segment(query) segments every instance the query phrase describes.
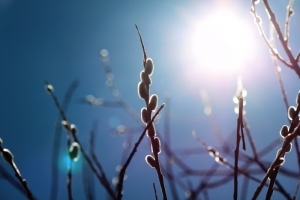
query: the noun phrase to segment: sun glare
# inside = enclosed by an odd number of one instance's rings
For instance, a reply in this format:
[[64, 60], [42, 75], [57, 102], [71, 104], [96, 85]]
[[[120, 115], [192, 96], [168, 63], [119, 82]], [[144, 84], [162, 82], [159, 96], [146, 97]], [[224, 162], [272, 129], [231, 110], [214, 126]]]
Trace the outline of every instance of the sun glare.
[[195, 23], [189, 43], [193, 45], [189, 48], [191, 56], [196, 60], [198, 66], [207, 68], [214, 71], [223, 72], [237, 70], [240, 66], [245, 65], [248, 59], [250, 59], [253, 49], [253, 43], [250, 29], [246, 23], [242, 21], [239, 17], [235, 15], [233, 11], [223, 9], [214, 12], [206, 16], [199, 21]]

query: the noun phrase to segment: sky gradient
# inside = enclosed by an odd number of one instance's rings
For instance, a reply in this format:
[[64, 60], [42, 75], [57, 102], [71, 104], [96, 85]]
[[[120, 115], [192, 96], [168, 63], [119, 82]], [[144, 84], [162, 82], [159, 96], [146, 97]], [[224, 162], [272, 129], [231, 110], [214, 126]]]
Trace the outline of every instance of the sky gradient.
[[[80, 139], [84, 148], [89, 148], [89, 133], [96, 122], [98, 129], [95, 142], [96, 152], [110, 181], [117, 175], [116, 167], [122, 162], [123, 144], [128, 139], [128, 135], [121, 136], [110, 134], [110, 130], [120, 125], [134, 129], [130, 150], [143, 130], [122, 108], [95, 107], [82, 103], [82, 98], [91, 95], [110, 101], [115, 101], [106, 83], [106, 78], [99, 52], [105, 48], [109, 53], [109, 59], [114, 77], [114, 82], [123, 98], [138, 114], [144, 105], [144, 101], [138, 97], [137, 88], [142, 67], [143, 55], [138, 35], [134, 25], [137, 24], [141, 32], [148, 56], [153, 59], [155, 68], [152, 77], [151, 94], [158, 94], [160, 106], [167, 96], [171, 97], [169, 107], [171, 115], [170, 120], [171, 148], [180, 153], [185, 148], [197, 148], [200, 153], [196, 155], [183, 156], [183, 160], [193, 169], [210, 169], [215, 161], [206, 153], [201, 152], [201, 146], [192, 136], [193, 129], [208, 146], [220, 147], [214, 134], [208, 117], [203, 111], [205, 107], [199, 91], [205, 89], [209, 97], [212, 111], [222, 133], [228, 140], [233, 153], [235, 140], [231, 133], [236, 129], [237, 116], [234, 112], [235, 105], [232, 100], [237, 88], [237, 77], [241, 75], [247, 94], [246, 116], [254, 141], [259, 151], [279, 136], [279, 129], [288, 122], [279, 86], [268, 48], [260, 37], [252, 16], [249, 11], [251, 7], [251, 1], [229, 0], [199, 1], [127, 1], [75, 0], [33, 1], [0, 0], [0, 92], [1, 96], [0, 111], [0, 136], [3, 141], [3, 147], [10, 149], [21, 172], [35, 196], [39, 199], [49, 199], [51, 183], [51, 163], [55, 124], [58, 112], [50, 96], [45, 92], [44, 81], [48, 80], [53, 86], [60, 101], [73, 80], [78, 79], [80, 83], [73, 96], [67, 112], [68, 118], [78, 127]], [[203, 20], [212, 18], [212, 13], [218, 13], [224, 10], [233, 13], [248, 30], [248, 39], [252, 50], [248, 52], [245, 60], [235, 68], [219, 65], [209, 67], [201, 62], [202, 54], [212, 46], [216, 52], [211, 56], [211, 60], [224, 59], [218, 48], [226, 50], [218, 41], [195, 31], [208, 28], [203, 26]], [[145, 137], [142, 142], [127, 171], [128, 178], [124, 183], [124, 199], [154, 199], [152, 183], [159, 189], [159, 183], [155, 171], [146, 164], [144, 157], [152, 152], [149, 146], [149, 139]], [[58, 167], [59, 165], [58, 199], [67, 199], [66, 179], [67, 159], [66, 134], [62, 131]], [[289, 103], [294, 106], [299, 87], [298, 77], [293, 71], [282, 65], [282, 76]], [[299, 21], [300, 4], [297, 0], [294, 5], [295, 16], [291, 18], [290, 43], [293, 54], [296, 55], [300, 46], [298, 35], [300, 31]], [[74, 166], [73, 193], [74, 199], [84, 199], [81, 171], [84, 166], [82, 156]], [[0, 176], [0, 199], [26, 199], [23, 195]], [[232, 198], [233, 190], [233, 180], [224, 185], [208, 191], [210, 199]], [[277, 14], [278, 22], [283, 27], [288, 0], [280, 0], [270, 4]], [[284, 186], [288, 184], [293, 187], [286, 187], [288, 192], [293, 193], [298, 179], [278, 176]], [[284, 167], [297, 171], [296, 156], [293, 151], [287, 157]], [[268, 19], [261, 2], [257, 8], [268, 36]], [[107, 194], [95, 178], [95, 191], [97, 199], [105, 199]], [[262, 158], [266, 163], [273, 162], [278, 146]], [[200, 178], [195, 176], [181, 179], [187, 186], [189, 181], [195, 188]], [[164, 109], [156, 127], [162, 135], [164, 131]], [[251, 196], [258, 183], [250, 182], [247, 199]], [[227, 55], [233, 61], [238, 59], [240, 49]], [[4, 161], [0, 161], [1, 165], [13, 176], [13, 172]], [[180, 199], [186, 198], [184, 190], [177, 186]], [[281, 199], [282, 195], [275, 192], [274, 199]], [[161, 159], [165, 164], [165, 153], [161, 152]], [[244, 154], [253, 155], [249, 147]], [[174, 165], [174, 172], [179, 173], [180, 169]], [[286, 58], [282, 48], [277, 49]], [[261, 180], [262, 173], [254, 176]], [[195, 39], [195, 33], [199, 35], [200, 40]], [[202, 43], [208, 39], [212, 44]], [[233, 163], [233, 158], [228, 158], [229, 162]], [[168, 195], [170, 191], [166, 180]], [[158, 189], [159, 200], [162, 195]], [[222, 165], [219, 169], [228, 169]], [[219, 180], [216, 175], [212, 180]], [[260, 197], [266, 193], [264, 189]]]

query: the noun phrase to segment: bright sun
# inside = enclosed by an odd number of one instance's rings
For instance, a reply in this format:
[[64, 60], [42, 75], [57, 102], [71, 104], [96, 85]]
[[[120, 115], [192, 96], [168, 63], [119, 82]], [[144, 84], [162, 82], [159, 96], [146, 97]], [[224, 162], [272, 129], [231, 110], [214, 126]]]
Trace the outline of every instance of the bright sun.
[[253, 44], [251, 31], [246, 23], [244, 22], [230, 10], [219, 10], [212, 13], [194, 24], [194, 29], [190, 38], [189, 44], [193, 44], [189, 52], [201, 67], [209, 68], [211, 70], [221, 72], [230, 71], [238, 69], [241, 65], [245, 65], [247, 61], [251, 57], [253, 50]]

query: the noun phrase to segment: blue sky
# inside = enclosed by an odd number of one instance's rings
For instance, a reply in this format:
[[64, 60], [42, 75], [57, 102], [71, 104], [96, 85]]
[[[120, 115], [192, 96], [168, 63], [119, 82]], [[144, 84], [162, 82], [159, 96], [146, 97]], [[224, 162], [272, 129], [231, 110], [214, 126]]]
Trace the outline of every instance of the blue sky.
[[[105, 83], [106, 79], [99, 53], [103, 48], [108, 50], [115, 83], [124, 99], [139, 113], [144, 104], [137, 94], [137, 87], [142, 66], [143, 55], [137, 32], [134, 25], [138, 25], [143, 37], [148, 56], [153, 59], [155, 68], [152, 78], [151, 93], [158, 94], [160, 104], [164, 103], [166, 94], [171, 95], [170, 115], [172, 149], [197, 148], [201, 147], [191, 135], [192, 130], [196, 131], [201, 139], [209, 145], [219, 147], [208, 118], [203, 112], [204, 106], [200, 94], [200, 89], [205, 89], [209, 96], [214, 115], [225, 137], [235, 130], [237, 116], [234, 112], [235, 105], [232, 100], [236, 92], [238, 75], [243, 76], [243, 84], [247, 91], [246, 117], [258, 149], [262, 149], [274, 139], [278, 137], [281, 126], [287, 123], [285, 110], [277, 80], [268, 49], [259, 35], [253, 17], [250, 13], [251, 1], [242, 3], [236, 0], [224, 1], [220, 0], [208, 1], [123, 1], [79, 0], [32, 1], [0, 0], [0, 91], [1, 95], [0, 112], [0, 136], [4, 141], [3, 146], [12, 151], [23, 176], [38, 199], [46, 199], [50, 197], [51, 175], [51, 161], [54, 132], [54, 126], [58, 113], [51, 98], [44, 90], [44, 80], [48, 80], [54, 87], [56, 94], [61, 101], [71, 82], [76, 78], [80, 79], [80, 84], [74, 95], [69, 107], [67, 116], [79, 129], [79, 137], [84, 147], [88, 147], [90, 131], [95, 120], [98, 124], [96, 152], [110, 180], [117, 175], [116, 168], [121, 162], [123, 149], [122, 145], [128, 136], [111, 136], [108, 131], [121, 124], [133, 128], [140, 126], [121, 108], [92, 107], [85, 104], [80, 104], [79, 100], [87, 95], [92, 95], [115, 101]], [[232, 13], [249, 28], [249, 40], [253, 49], [239, 67], [225, 70], [227, 66], [218, 66], [217, 70], [200, 63], [200, 54], [191, 50], [195, 42], [198, 48], [209, 48], [193, 39], [195, 26], [203, 20], [225, 9]], [[148, 137], [144, 139], [127, 171], [128, 178], [124, 183], [124, 199], [154, 199], [152, 183], [159, 187], [155, 171], [148, 166], [144, 159], [150, 152]], [[282, 65], [282, 74], [290, 105], [294, 105], [299, 88], [297, 74]], [[58, 199], [67, 199], [65, 157], [67, 152], [65, 132], [63, 131], [59, 161], [60, 169]], [[294, 56], [298, 53], [299, 43], [297, 36], [299, 32], [299, 2], [295, 2], [294, 9], [296, 14], [291, 21], [290, 42]], [[209, 169], [214, 162], [208, 154], [191, 155], [183, 160], [194, 169]], [[81, 173], [83, 157], [74, 167], [74, 199], [84, 199]], [[0, 199], [23, 199], [23, 195], [0, 177]], [[233, 181], [221, 187], [207, 191], [211, 199], [231, 198], [233, 191]], [[287, 0], [281, 0], [271, 4], [278, 17], [279, 23], [284, 24]], [[95, 189], [98, 199], [105, 199], [106, 193], [95, 179]], [[261, 3], [257, 8], [263, 20], [264, 29], [268, 30], [267, 17]], [[287, 156], [286, 168], [291, 169], [296, 162], [293, 152]], [[270, 163], [275, 156], [277, 149], [273, 149], [264, 159]], [[163, 111], [157, 127], [161, 133], [164, 129]], [[249, 199], [257, 184], [252, 181], [248, 191]], [[199, 177], [183, 178], [185, 184], [189, 179], [194, 185], [198, 181]], [[296, 179], [283, 179], [284, 184], [296, 185]], [[184, 191], [178, 187], [179, 199], [185, 199]], [[133, 134], [133, 143], [137, 140], [140, 130]], [[0, 164], [13, 174], [8, 165], [1, 161]], [[231, 53], [232, 60], [238, 59], [236, 52]], [[282, 195], [274, 193], [274, 199], [280, 199]], [[214, 55], [213, 59], [219, 59], [221, 55]], [[286, 189], [292, 193], [295, 187]], [[245, 154], [252, 155], [249, 148]], [[160, 158], [166, 158], [163, 151]], [[175, 172], [181, 171], [175, 166]], [[256, 175], [260, 180], [263, 175]]]

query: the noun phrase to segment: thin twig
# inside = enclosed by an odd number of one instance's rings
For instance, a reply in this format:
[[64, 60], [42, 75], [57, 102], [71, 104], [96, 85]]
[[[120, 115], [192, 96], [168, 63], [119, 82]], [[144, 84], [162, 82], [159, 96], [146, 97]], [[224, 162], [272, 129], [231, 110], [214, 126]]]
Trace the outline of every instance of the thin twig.
[[122, 166], [125, 163], [128, 156], [130, 152], [128, 151], [130, 150], [133, 139], [133, 135], [131, 134], [127, 134], [127, 137], [123, 143], [123, 150], [124, 148], [121, 158], [121, 162], [120, 162]]
[[[158, 158], [158, 152], [154, 151], [153, 150], [155, 160], [156, 162], [155, 168], [157, 172], [158, 177], [160, 184], [163, 196], [163, 199], [166, 200], [167, 200], [167, 196], [164, 184], [164, 180], [163, 176], [161, 172], [161, 169], [160, 164]], [[154, 137], [150, 137], [151, 141], [152, 149], [154, 149], [153, 145], [154, 143]]]
[[294, 59], [289, 49], [285, 44], [284, 46], [285, 41], [284, 40], [278, 24], [276, 21], [275, 14], [273, 13], [266, 0], [262, 0], [265, 4], [266, 9], [270, 17], [270, 19], [274, 26], [281, 42], [283, 45], [284, 49], [288, 55], [289, 58], [291, 63], [289, 63], [282, 58], [277, 50], [273, 48], [266, 36], [266, 34], [265, 34], [261, 24], [261, 18], [257, 15], [256, 8], [254, 1], [252, 1], [252, 7], [251, 12], [253, 15], [255, 19], [257, 26], [259, 30], [260, 34], [272, 53], [275, 57], [288, 67], [294, 70], [299, 77], [300, 77], [300, 70], [295, 58]]
[[279, 137], [277, 138], [268, 145], [263, 148], [263, 149], [258, 152], [258, 156], [261, 157], [262, 157], [268, 153], [272, 150], [276, 148], [274, 147], [280, 146], [278, 145], [282, 144], [282, 139], [283, 138]]
[[[27, 195], [26, 192], [23, 187], [19, 182], [15, 180], [15, 178], [8, 173], [4, 167], [0, 164], [0, 177], [5, 179], [8, 182], [14, 187], [18, 190], [24, 195], [26, 196]], [[35, 197], [34, 199], [36, 199]]]
[[156, 191], [155, 183], [153, 183], [154, 192], [155, 196], [155, 199], [158, 200], [157, 194]]
[[121, 170], [119, 174], [119, 181], [117, 185], [117, 199], [120, 200], [122, 197], [123, 183], [125, 172], [132, 159], [134, 155], [137, 150], [137, 149], [143, 138], [144, 137], [147, 130], [151, 124], [152, 124], [156, 117], [165, 105], [166, 104], [162, 104], [155, 114], [152, 118], [151, 120], [145, 128], [143, 132], [140, 136], [129, 156]]
[[[73, 200], [72, 193], [72, 159], [69, 158], [68, 168], [67, 177], [67, 184], [68, 198], [69, 200]], [[69, 152], [71, 145], [71, 133], [69, 129], [67, 131], [67, 146]]]
[[92, 163], [92, 162], [88, 155], [82, 146], [80, 142], [75, 134], [72, 134], [74, 141], [78, 143], [80, 147], [80, 149], [84, 157], [91, 168], [100, 182], [102, 184], [109, 194], [111, 198], [116, 199], [115, 195], [112, 189], [109, 184], [108, 180], [104, 177], [100, 175], [97, 171], [97, 170]]
[[[62, 128], [61, 123], [61, 116], [59, 115], [55, 126], [55, 130], [53, 143], [52, 152], [52, 164], [51, 169], [52, 173], [51, 178], [51, 187], [50, 200], [56, 200], [57, 196], [58, 180], [59, 173], [58, 172], [58, 164], [57, 166], [58, 156], [60, 151], [61, 135]], [[62, 104], [62, 108], [66, 113], [72, 96], [79, 84], [79, 79], [75, 79], [70, 85], [68, 89], [65, 94]]]
[[274, 27], [278, 36], [279, 41], [281, 42], [282, 46], [288, 57], [291, 64], [291, 67], [298, 75], [300, 78], [300, 70], [299, 66], [294, 57], [292, 54], [291, 50], [288, 45], [284, 39], [284, 38], [279, 25], [276, 19], [276, 16], [272, 10], [267, 0], [263, 0], [264, 5], [269, 16], [270, 20]]
[[253, 141], [250, 131], [250, 129], [245, 116], [243, 116], [243, 122], [246, 134], [248, 138], [250, 145], [251, 148], [253, 153], [254, 159], [256, 160], [258, 159], [257, 152], [254, 141]]
[[[256, 161], [255, 159], [245, 155], [243, 156], [249, 159], [241, 168], [243, 170], [239, 170], [239, 173], [253, 174], [257, 174], [256, 171], [250, 170], [252, 171], [247, 170], [248, 167], [250, 167], [251, 163], [258, 163], [261, 168], [264, 172], [264, 174], [267, 170], [264, 166], [258, 159]], [[183, 170], [183, 175], [193, 175], [204, 176], [202, 175], [208, 176], [213, 174], [218, 175], [226, 175], [224, 172], [219, 172], [221, 173], [216, 174], [213, 169], [208, 171], [206, 170], [194, 170], [182, 168], [184, 171]], [[260, 158], [267, 153], [273, 149], [274, 149], [275, 143], [278, 144], [280, 140], [279, 141], [278, 139], [274, 141], [264, 149], [259, 152], [258, 153], [258, 157]], [[279, 187], [273, 189], [276, 190], [281, 193], [287, 198], [285, 199], [291, 199], [291, 198], [278, 181], [276, 180], [275, 184]], [[193, 134], [196, 140], [207, 150], [207, 145], [202, 141], [200, 139], [193, 131]], [[232, 178], [233, 173], [232, 173], [227, 174], [227, 175], [228, 179], [224, 180], [230, 181]], [[253, 177], [248, 177], [251, 179], [259, 183], [261, 182], [257, 179]], [[211, 183], [206, 183], [205, 187], [207, 188], [210, 184]], [[226, 165], [230, 168], [233, 169], [235, 168], [228, 165]], [[290, 175], [290, 176], [294, 177], [296, 173]], [[269, 186], [266, 183], [265, 186]]]
[[[270, 185], [269, 185], [266, 197], [267, 200], [270, 200], [273, 193], [273, 186], [276, 180], [277, 175], [280, 169], [281, 165], [276, 165], [278, 166], [275, 166], [269, 178], [270, 178]], [[290, 121], [290, 128], [289, 132], [291, 132], [295, 130], [295, 124], [294, 126], [292, 122], [295, 118], [295, 117], [291, 120]], [[291, 145], [289, 143], [291, 143], [293, 141], [291, 140], [290, 142], [288, 143], [288, 140], [288, 138], [286, 137], [284, 142], [283, 145], [288, 146], [286, 145]], [[298, 116], [300, 108], [299, 104], [297, 107], [297, 110], [295, 112], [295, 116]], [[298, 160], [299, 159], [299, 155], [297, 151]], [[280, 154], [285, 155], [285, 151], [284, 153], [280, 153]], [[295, 138], [294, 142], [296, 140]], [[295, 150], [298, 151], [298, 149]], [[282, 150], [283, 152], [283, 147]], [[296, 134], [295, 132], [294, 134]], [[298, 118], [297, 119], [298, 121]], [[284, 143], [287, 143], [287, 144]]]
[[[241, 97], [239, 97], [239, 115], [237, 120], [237, 124], [236, 141], [235, 157], [234, 174], [234, 190], [233, 199], [236, 200], [237, 200], [238, 196], [238, 164], [239, 152], [240, 138], [241, 140], [240, 130], [244, 131], [243, 130], [243, 98]], [[243, 147], [245, 151], [245, 142], [243, 138]], [[243, 137], [243, 131], [242, 133], [242, 139]]]
[[[280, 87], [281, 93], [283, 97], [284, 103], [286, 109], [286, 113], [287, 113], [289, 108], [289, 104], [287, 98], [286, 92], [282, 79], [279, 65], [278, 65], [276, 57], [275, 57], [271, 55], [272, 60], [274, 65], [277, 77]], [[291, 15], [289, 11], [290, 11], [291, 8], [292, 10], [293, 0], [290, 0], [289, 4], [287, 8], [287, 13], [285, 30], [285, 34], [286, 42], [288, 42], [289, 22]], [[298, 141], [297, 139], [294, 140], [296, 155], [297, 153], [298, 169], [300, 175], [300, 153]], [[275, 49], [274, 33], [274, 29], [272, 25], [270, 25], [270, 40], [271, 44]], [[288, 121], [291, 122], [291, 119], [290, 121], [288, 117]]]
[[286, 138], [285, 142], [283, 143], [281, 152], [279, 153], [278, 154], [273, 162], [269, 168], [267, 172], [261, 181], [260, 185], [257, 188], [252, 198], [252, 200], [258, 199], [257, 198], [266, 182], [268, 178], [277, 166], [277, 164], [279, 160], [279, 158], [283, 156], [285, 152], [285, 151], [288, 147], [290, 142], [292, 142], [293, 139], [297, 137], [297, 134], [294, 132], [298, 131], [299, 126], [300, 128], [300, 123], [298, 123], [296, 128], [294, 130], [290, 137]]
[[[199, 185], [195, 190], [195, 195], [198, 195], [202, 190], [205, 191], [206, 185], [207, 185], [209, 180], [214, 176], [211, 176], [216, 174], [218, 168], [221, 166], [220, 163], [216, 162], [213, 162], [215, 163], [211, 166], [209, 171], [206, 171], [208, 172], [204, 174], [204, 178], [202, 179], [200, 184]], [[222, 146], [223, 149], [225, 149], [225, 154], [224, 156], [230, 155], [231, 153], [231, 151], [227, 151], [230, 149], [228, 145], [226, 144], [228, 143], [225, 139]], [[206, 144], [201, 146], [207, 148]], [[229, 173], [230, 174], [232, 174], [231, 170]], [[198, 141], [199, 142], [202, 140]], [[230, 136], [229, 138], [231, 138]], [[245, 169], [244, 171], [246, 171]]]
[[145, 63], [147, 58], [147, 56], [143, 41], [142, 37], [139, 30], [138, 26], [135, 24], [136, 29], [137, 29], [140, 40], [141, 45], [142, 47], [144, 58], [143, 62], [143, 66], [145, 67]]
[[295, 62], [299, 62], [300, 56], [300, 51], [297, 55], [295, 60], [297, 61]]
[[[93, 164], [91, 160], [86, 152], [78, 139], [76, 134], [72, 132], [72, 136], [74, 141], [78, 143], [80, 147], [80, 149], [84, 157], [94, 173], [100, 182], [107, 191], [111, 198], [116, 199], [115, 195], [107, 179], [99, 174], [97, 170]], [[64, 111], [60, 105], [60, 104], [56, 96], [52, 90], [50, 93], [50, 94], [55, 103], [55, 104], [61, 115], [61, 116], [65, 122], [66, 121], [70, 123], [67, 118]], [[50, 85], [48, 81], [45, 81], [46, 86]]]
[[177, 184], [182, 190], [186, 191], [187, 189], [188, 188], [182, 180], [182, 179], [179, 178], [173, 174], [171, 175], [162, 165], [161, 167], [164, 174], [165, 174], [167, 179], [169, 179]]
[[[245, 155], [244, 156], [249, 159], [245, 164], [246, 165], [251, 164], [249, 163], [254, 162], [258, 164], [258, 165], [264, 172], [265, 174], [267, 171], [267, 169], [263, 163], [258, 159], [254, 159], [249, 157]], [[289, 195], [277, 179], [275, 179], [275, 182], [269, 184], [275, 185], [273, 184], [275, 183], [277, 185], [278, 189], [278, 191], [286, 197], [286, 199], [291, 199]], [[283, 172], [283, 170], [280, 171]], [[295, 174], [291, 175], [294, 176], [294, 175]]]
[[225, 144], [226, 146], [226, 142], [224, 138], [220, 127], [219, 124], [218, 124], [212, 108], [208, 93], [207, 92], [205, 89], [201, 89], [200, 92], [201, 98], [203, 103], [206, 109], [207, 108], [211, 108], [210, 113], [208, 113], [208, 118], [210, 122], [212, 128], [216, 138], [219, 144], [221, 145]]
[[87, 164], [85, 160], [84, 159], [82, 170], [82, 178], [84, 190], [85, 196], [87, 200], [93, 200], [95, 199], [94, 188], [94, 183], [93, 176], [91, 176], [90, 169], [87, 168]]
[[291, 16], [293, 15], [293, 12], [292, 7], [294, 3], [294, 0], [290, 0], [288, 5], [287, 8], [286, 20], [285, 25], [285, 36], [284, 38], [287, 44], [288, 44], [289, 36], [289, 28]]
[[203, 191], [204, 200], [209, 200], [209, 198], [208, 191], [206, 190]]
[[[164, 138], [165, 142], [164, 145], [167, 143], [170, 147], [171, 145], [170, 132], [170, 105], [171, 100], [170, 95], [166, 95], [165, 98], [166, 107], [164, 111]], [[172, 199], [177, 200], [179, 200], [179, 197], [176, 188], [175, 183], [170, 179], [168, 179], [168, 181], [170, 188], [172, 196]], [[172, 159], [171, 157], [167, 156], [166, 157], [165, 163], [166, 169], [169, 172], [170, 176], [174, 176], [173, 174], [173, 170], [172, 163], [170, 163], [170, 159]], [[162, 147], [164, 148], [166, 147]]]
[[244, 177], [243, 181], [241, 194], [240, 199], [242, 200], [246, 199], [247, 195], [248, 187], [249, 183], [249, 179], [245, 177]]
[[106, 175], [102, 166], [97, 157], [95, 151], [94, 144], [95, 138], [94, 140], [95, 135], [93, 130], [91, 130], [90, 135], [90, 150], [92, 158], [101, 174], [102, 178], [103, 176], [105, 180], [106, 178], [107, 180]]
[[80, 98], [76, 101], [81, 104], [85, 104], [92, 105], [94, 107], [98, 107], [115, 108], [120, 108], [120, 106], [117, 102], [103, 99], [104, 98], [98, 98], [98, 99], [92, 96], [88, 96], [84, 98]]
[[[194, 195], [196, 196], [200, 194], [201, 191], [206, 191], [206, 186], [210, 183], [208, 183], [213, 176], [211, 175], [215, 175], [215, 174], [220, 166], [221, 166], [220, 163], [216, 162], [214, 162], [212, 166], [211, 165], [210, 170], [206, 171], [203, 178], [199, 184], [194, 191]], [[228, 148], [229, 150], [229, 146], [226, 144], [228, 143], [225, 139], [222, 146], [223, 149], [225, 149], [225, 156], [229, 153]], [[198, 136], [196, 136], [196, 140], [200, 143], [202, 143], [202, 145], [206, 150], [207, 152], [207, 145], [198, 138]], [[195, 136], [195, 132], [192, 134]], [[231, 171], [228, 173], [232, 174]], [[224, 173], [223, 175], [225, 175]]]
[[[241, 171], [238, 167], [237, 171], [241, 174], [249, 178], [250, 179], [255, 181], [259, 183], [260, 181], [260, 180], [252, 176], [248, 173], [242, 170]], [[210, 152], [207, 147], [209, 146], [207, 145], [197, 136], [195, 132], [193, 132], [193, 135], [196, 140], [210, 153]], [[221, 162], [229, 168], [235, 170], [235, 167], [226, 161], [226, 159]], [[231, 174], [227, 177], [229, 177], [231, 181], [232, 179], [232, 174]], [[268, 186], [268, 184], [263, 184], [266, 186]], [[217, 152], [216, 149], [215, 151]], [[207, 185], [209, 185], [208, 183]]]
[[[288, 112], [289, 104], [287, 98], [286, 91], [284, 87], [283, 81], [281, 75], [281, 69], [279, 65], [278, 64], [277, 59], [272, 53], [271, 55], [271, 59], [272, 59], [276, 74], [280, 88], [284, 103], [286, 112]], [[270, 24], [270, 31], [269, 29], [270, 35], [270, 44], [271, 44], [273, 48], [276, 48], [275, 44], [274, 33], [274, 29], [273, 25]]]
[[255, 5], [254, 2], [252, 8], [251, 13], [253, 14], [258, 28], [261, 36], [267, 45], [274, 56], [284, 64], [290, 68], [292, 69], [292, 65], [284, 60], [280, 55], [278, 51], [272, 47], [268, 39], [267, 38], [265, 33], [262, 27], [261, 23], [261, 19], [257, 14]]
[[[126, 111], [139, 125], [144, 126], [143, 122], [141, 121], [140, 116], [133, 108], [133, 107], [126, 102], [121, 95], [112, 78], [110, 81], [108, 78], [110, 75], [111, 77], [112, 71], [109, 61], [108, 56], [103, 56], [101, 57], [103, 66], [106, 74], [107, 81], [111, 82], [109, 83], [111, 84], [107, 84], [112, 94], [118, 105]], [[112, 102], [110, 102], [109, 106], [117, 106]], [[106, 104], [104, 101], [104, 105]]]
[[[26, 192], [27, 198], [30, 200], [34, 200], [34, 198], [27, 184], [26, 180], [22, 178], [21, 174], [14, 161], [13, 158], [11, 160], [7, 161], [13, 169], [15, 173], [16, 178], [17, 178], [22, 185]], [[3, 149], [4, 150], [2, 146], [1, 145], [0, 143], [0, 152], [3, 153]]]
[[69, 200], [73, 200], [72, 193], [72, 161], [70, 158], [69, 162], [67, 177], [67, 184], [68, 198]]
[[[273, 142], [264, 149], [258, 153], [258, 157], [261, 157], [275, 147], [273, 147], [276, 141], [276, 143], [279, 143], [279, 140], [276, 140]], [[289, 195], [277, 180], [276, 179], [275, 184], [279, 187], [273, 189], [276, 190], [283, 194], [286, 198], [287, 199], [291, 199], [291, 197]], [[253, 172], [248, 172], [248, 173], [244, 170], [249, 167], [252, 162], [251, 163], [249, 159], [244, 165], [245, 167], [241, 166], [242, 170], [239, 169], [239, 172], [243, 174], [245, 172], [247, 173], [246, 176], [250, 173], [250, 174], [253, 174]], [[208, 146], [203, 142], [200, 139], [194, 132], [193, 134], [196, 140], [197, 140], [206, 150]], [[265, 171], [267, 171], [266, 169], [257, 158], [257, 160], [254, 160], [252, 157], [251, 160], [258, 163], [261, 168]], [[257, 179], [253, 177], [248, 177], [251, 179], [258, 182], [258, 183], [261, 182]], [[234, 167], [231, 167], [229, 163], [225, 162], [225, 166], [226, 164], [229, 168], [234, 169]], [[231, 180], [232, 174], [231, 174], [227, 176], [229, 179], [227, 181]], [[186, 173], [190, 173], [194, 171], [188, 170], [186, 170]], [[210, 184], [206, 183], [206, 189]], [[265, 186], [268, 186], [266, 183]], [[246, 157], [249, 158], [250, 160], [250, 157]], [[224, 184], [224, 182], [222, 183]]]
[[297, 183], [295, 193], [293, 197], [293, 200], [296, 200], [298, 195], [298, 192], [300, 184], [300, 178], [299, 176]]

